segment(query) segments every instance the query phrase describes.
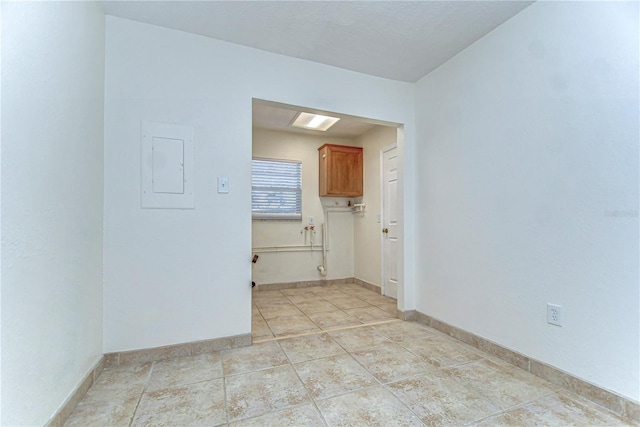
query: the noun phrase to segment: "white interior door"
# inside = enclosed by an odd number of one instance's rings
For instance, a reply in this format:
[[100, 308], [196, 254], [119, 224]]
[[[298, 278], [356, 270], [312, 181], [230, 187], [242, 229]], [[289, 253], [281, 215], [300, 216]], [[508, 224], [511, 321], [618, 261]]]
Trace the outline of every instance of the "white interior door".
[[383, 216], [382, 227], [382, 244], [383, 284], [382, 293], [387, 296], [397, 299], [398, 277], [398, 208], [397, 203], [398, 179], [398, 166], [397, 149], [395, 145], [384, 149], [382, 155], [382, 205]]

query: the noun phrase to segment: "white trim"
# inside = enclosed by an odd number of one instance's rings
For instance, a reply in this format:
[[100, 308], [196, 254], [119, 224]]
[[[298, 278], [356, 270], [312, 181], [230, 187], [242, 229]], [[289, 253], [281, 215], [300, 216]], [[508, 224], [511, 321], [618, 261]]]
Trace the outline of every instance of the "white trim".
[[297, 221], [302, 221], [302, 213], [284, 213], [280, 214], [272, 213], [252, 213], [252, 220], [258, 221], [265, 220], [274, 220]]
[[309, 245], [282, 245], [278, 246], [253, 247], [251, 252], [256, 253], [281, 252], [295, 252], [322, 251], [322, 247], [320, 245], [317, 249], [315, 246], [312, 250]]
[[[397, 149], [397, 142], [381, 148], [380, 151], [380, 224], [380, 256], [381, 264], [380, 262], [381, 284], [381, 294], [385, 295], [386, 288], [385, 279], [385, 267], [384, 244], [384, 236], [382, 232], [385, 223], [384, 212], [384, 154], [394, 149]], [[400, 260], [398, 260], [398, 268], [400, 268]], [[399, 280], [398, 287], [402, 285]]]
[[272, 161], [277, 162], [293, 163], [297, 163], [302, 164], [302, 160], [288, 159], [271, 158], [265, 157], [252, 157], [252, 161], [253, 160]]

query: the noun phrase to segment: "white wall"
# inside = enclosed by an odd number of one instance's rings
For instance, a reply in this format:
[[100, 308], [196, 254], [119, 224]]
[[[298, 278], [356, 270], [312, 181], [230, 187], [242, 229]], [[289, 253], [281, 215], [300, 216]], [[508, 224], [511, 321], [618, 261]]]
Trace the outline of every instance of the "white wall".
[[102, 354], [102, 268], [104, 39], [104, 16], [96, 3], [3, 2], [2, 9], [2, 355], [2, 425], [43, 425]]
[[[637, 401], [639, 392], [638, 163], [638, 2], [537, 2], [418, 82], [417, 100], [417, 209], [420, 226], [416, 228], [417, 310], [470, 331]], [[546, 324], [546, 303], [562, 304], [565, 318], [564, 328]]]
[[382, 286], [381, 253], [381, 225], [378, 221], [382, 212], [381, 189], [381, 149], [397, 142], [397, 128], [385, 126], [376, 126], [358, 138], [358, 145], [363, 146], [364, 164], [364, 188], [362, 201], [367, 204], [365, 210], [361, 213], [354, 214], [354, 230], [355, 246], [354, 263], [355, 277], [378, 286]]
[[[408, 137], [400, 150], [413, 150], [413, 85], [369, 76], [318, 64], [268, 53], [207, 38], [107, 16], [105, 119], [105, 243], [104, 248], [105, 352], [141, 348], [250, 333], [251, 229], [250, 198], [252, 97], [405, 124]], [[195, 126], [195, 210], [140, 210], [140, 120], [187, 124]], [[230, 194], [217, 194], [216, 176], [229, 177]]]
[[[322, 225], [324, 221], [323, 203], [319, 195], [319, 173], [318, 148], [326, 143], [355, 146], [355, 141], [345, 138], [331, 138], [253, 128], [253, 157], [259, 157], [302, 161], [302, 221], [252, 221], [252, 250], [261, 257], [253, 267], [252, 279], [259, 285], [274, 283], [280, 283], [319, 280], [323, 279], [316, 267], [322, 264]], [[331, 223], [329, 227], [327, 261], [328, 269], [326, 279], [350, 278], [354, 276], [354, 244], [353, 215], [346, 208], [344, 213], [331, 212], [328, 216]], [[304, 226], [308, 225], [310, 216], [314, 217], [315, 231], [313, 238], [315, 251], [311, 251], [311, 231], [301, 232]], [[329, 198], [344, 204], [348, 198]], [[279, 247], [278, 252], [273, 251], [275, 246]]]
[[[2, 273], [2, 246], [0, 243], [0, 424], [2, 424], [2, 386], [1, 382], [2, 374], [2, 331], [2, 324], [1, 320], [2, 316]], [[1, 156], [2, 150], [1, 146], [2, 144], [2, 102], [0, 102], [0, 189], [2, 186], [2, 154]], [[1, 190], [0, 193], [0, 241], [2, 241], [2, 203]], [[1, 33], [1, 26], [3, 5], [0, 1], [0, 31]], [[0, 96], [2, 92], [2, 73], [0, 72]], [[0, 71], [2, 68], [2, 53], [0, 50]], [[2, 36], [0, 33], [0, 44], [2, 43]]]

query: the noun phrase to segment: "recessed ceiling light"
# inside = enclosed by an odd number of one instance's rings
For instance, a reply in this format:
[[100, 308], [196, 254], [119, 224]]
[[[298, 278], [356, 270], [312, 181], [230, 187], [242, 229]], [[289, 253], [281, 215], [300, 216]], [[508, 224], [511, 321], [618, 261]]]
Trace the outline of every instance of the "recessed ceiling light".
[[307, 129], [322, 131], [326, 131], [327, 130], [340, 120], [339, 118], [327, 116], [308, 113], [304, 112], [300, 112], [294, 119], [291, 124], [291, 126], [296, 127]]

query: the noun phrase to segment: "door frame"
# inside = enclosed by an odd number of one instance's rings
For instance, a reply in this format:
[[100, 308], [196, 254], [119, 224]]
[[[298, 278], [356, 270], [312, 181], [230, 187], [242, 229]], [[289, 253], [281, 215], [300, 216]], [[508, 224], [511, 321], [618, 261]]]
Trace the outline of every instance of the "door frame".
[[[382, 231], [385, 223], [384, 210], [384, 179], [385, 181], [384, 172], [384, 154], [394, 149], [398, 149], [397, 139], [396, 142], [383, 147], [380, 150], [379, 156], [380, 188], [380, 225], [379, 229], [380, 233], [380, 254], [381, 294], [385, 295], [386, 286], [385, 273], [385, 258], [384, 241], [385, 237]], [[398, 289], [396, 295], [396, 299], [399, 300], [400, 287], [403, 286], [399, 276], [398, 285]]]
[[[278, 96], [274, 98], [251, 96], [251, 109], [255, 108], [256, 104], [267, 105], [287, 109], [301, 109], [310, 112], [358, 119], [364, 123], [396, 128], [395, 143], [375, 150], [380, 152], [393, 146], [397, 148], [398, 157], [399, 209], [398, 237], [399, 241], [398, 254], [398, 283], [397, 306], [400, 311], [415, 309], [415, 286], [413, 269], [408, 267], [408, 260], [413, 261], [413, 251], [406, 251], [406, 246], [414, 243], [414, 237], [412, 233], [407, 233], [406, 229], [414, 224], [415, 214], [412, 209], [407, 209], [407, 203], [411, 204], [413, 201], [407, 200], [407, 194], [411, 194], [414, 184], [406, 179], [407, 175], [412, 176], [415, 168], [412, 156], [406, 157], [408, 147], [413, 152], [414, 140], [413, 135], [414, 121], [409, 118], [408, 122], [374, 118], [376, 114], [369, 116], [365, 114], [351, 114], [332, 109], [313, 107], [317, 100], [306, 100], [294, 103], [290, 98], [286, 102], [278, 100]], [[384, 274], [382, 262], [379, 267], [380, 277]], [[380, 176], [380, 196], [382, 193], [382, 180]], [[380, 154], [380, 173], [382, 168], [382, 155]], [[376, 208], [381, 208], [382, 204], [381, 200]], [[382, 244], [380, 250], [380, 259], [382, 259]], [[381, 222], [384, 213], [380, 212]], [[249, 250], [253, 249], [250, 241]], [[381, 226], [377, 232], [381, 234]], [[409, 126], [409, 133], [405, 130]], [[370, 208], [374, 207], [373, 203]]]

